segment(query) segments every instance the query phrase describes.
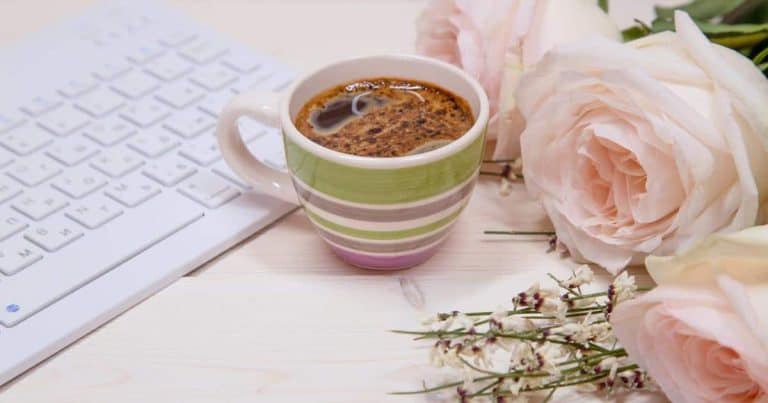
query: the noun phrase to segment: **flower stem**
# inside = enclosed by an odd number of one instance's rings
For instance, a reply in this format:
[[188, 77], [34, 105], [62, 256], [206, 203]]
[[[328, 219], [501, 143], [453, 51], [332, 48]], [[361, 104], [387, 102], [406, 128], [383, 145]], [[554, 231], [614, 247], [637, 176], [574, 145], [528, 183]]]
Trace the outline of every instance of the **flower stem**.
[[555, 235], [555, 232], [547, 231], [513, 231], [491, 230], [487, 230], [482, 233], [489, 235], [544, 235], [548, 236]]

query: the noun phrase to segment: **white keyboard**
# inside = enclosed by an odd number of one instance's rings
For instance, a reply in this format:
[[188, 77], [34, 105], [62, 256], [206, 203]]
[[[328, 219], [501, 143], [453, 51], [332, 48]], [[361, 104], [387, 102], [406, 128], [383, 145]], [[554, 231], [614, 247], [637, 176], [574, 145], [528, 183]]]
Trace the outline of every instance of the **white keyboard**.
[[[223, 38], [148, 0], [110, 2], [76, 19], [0, 52], [0, 293], [0, 385], [294, 208], [251, 190], [222, 162], [214, 134], [217, 114], [232, 95], [252, 89], [281, 90], [290, 83], [295, 73], [272, 59]], [[285, 163], [278, 131], [244, 120], [240, 130], [255, 155], [274, 166], [283, 168]]]

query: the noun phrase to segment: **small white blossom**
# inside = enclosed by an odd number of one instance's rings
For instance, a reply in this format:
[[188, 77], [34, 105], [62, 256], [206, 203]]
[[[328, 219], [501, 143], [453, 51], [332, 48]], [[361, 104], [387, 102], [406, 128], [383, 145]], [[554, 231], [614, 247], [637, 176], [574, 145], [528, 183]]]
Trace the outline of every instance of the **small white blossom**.
[[544, 298], [538, 303], [537, 311], [542, 313], [549, 314], [555, 316], [557, 321], [561, 322], [565, 321], [568, 308], [568, 304], [559, 298]]
[[504, 177], [502, 177], [500, 182], [499, 193], [500, 196], [509, 196], [511, 193], [511, 182], [508, 178]]
[[463, 382], [462, 387], [466, 392], [470, 394], [476, 392], [477, 388], [474, 382], [474, 373], [470, 368], [466, 367], [461, 371], [462, 377]]
[[468, 330], [473, 329], [476, 323], [468, 316], [462, 313], [459, 313], [455, 316], [453, 324], [456, 329], [461, 328]]
[[634, 276], [630, 276], [627, 271], [623, 271], [622, 273], [615, 278], [612, 284], [616, 304], [634, 298], [637, 288]]
[[576, 288], [585, 285], [589, 284], [593, 281], [594, 277], [594, 273], [588, 265], [580, 265], [576, 270], [573, 276], [567, 280], [563, 281], [562, 284], [563, 286], [571, 288]]
[[616, 376], [619, 365], [619, 360], [615, 357], [608, 357], [603, 359], [598, 366], [598, 372], [602, 371], [609, 370], [609, 374], [608, 379], [610, 380], [614, 380]]

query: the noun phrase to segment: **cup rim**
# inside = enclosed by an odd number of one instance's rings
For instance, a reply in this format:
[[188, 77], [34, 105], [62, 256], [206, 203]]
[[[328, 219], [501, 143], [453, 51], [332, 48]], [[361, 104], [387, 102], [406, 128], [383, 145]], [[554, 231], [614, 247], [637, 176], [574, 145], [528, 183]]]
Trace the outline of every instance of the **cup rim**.
[[[315, 69], [303, 75], [293, 83], [282, 100], [280, 106], [280, 121], [283, 130], [293, 143], [310, 152], [323, 158], [340, 164], [372, 169], [387, 169], [411, 167], [426, 164], [446, 158], [463, 150], [475, 141], [482, 134], [489, 119], [489, 103], [486, 93], [478, 81], [456, 66], [436, 59], [410, 54], [377, 54], [342, 59]], [[386, 59], [399, 61], [404, 63], [416, 60], [447, 71], [458, 76], [469, 84], [479, 101], [479, 109], [473, 125], [469, 130], [457, 139], [444, 146], [437, 149], [418, 154], [395, 157], [374, 157], [349, 154], [327, 148], [312, 141], [301, 133], [295, 126], [290, 115], [290, 102], [298, 88], [322, 71], [343, 65], [371, 59]]]

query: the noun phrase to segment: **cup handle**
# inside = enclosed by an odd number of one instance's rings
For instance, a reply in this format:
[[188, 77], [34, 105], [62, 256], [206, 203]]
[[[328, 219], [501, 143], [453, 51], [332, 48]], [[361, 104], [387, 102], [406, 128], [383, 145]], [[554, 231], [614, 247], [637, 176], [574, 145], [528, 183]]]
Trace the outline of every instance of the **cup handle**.
[[258, 190], [281, 200], [294, 204], [298, 203], [289, 174], [271, 168], [260, 161], [248, 150], [240, 134], [237, 122], [240, 117], [250, 117], [268, 126], [279, 127], [280, 123], [279, 114], [279, 94], [270, 92], [250, 92], [237, 95], [224, 107], [218, 122], [216, 132], [219, 146], [223, 157], [235, 173]]

